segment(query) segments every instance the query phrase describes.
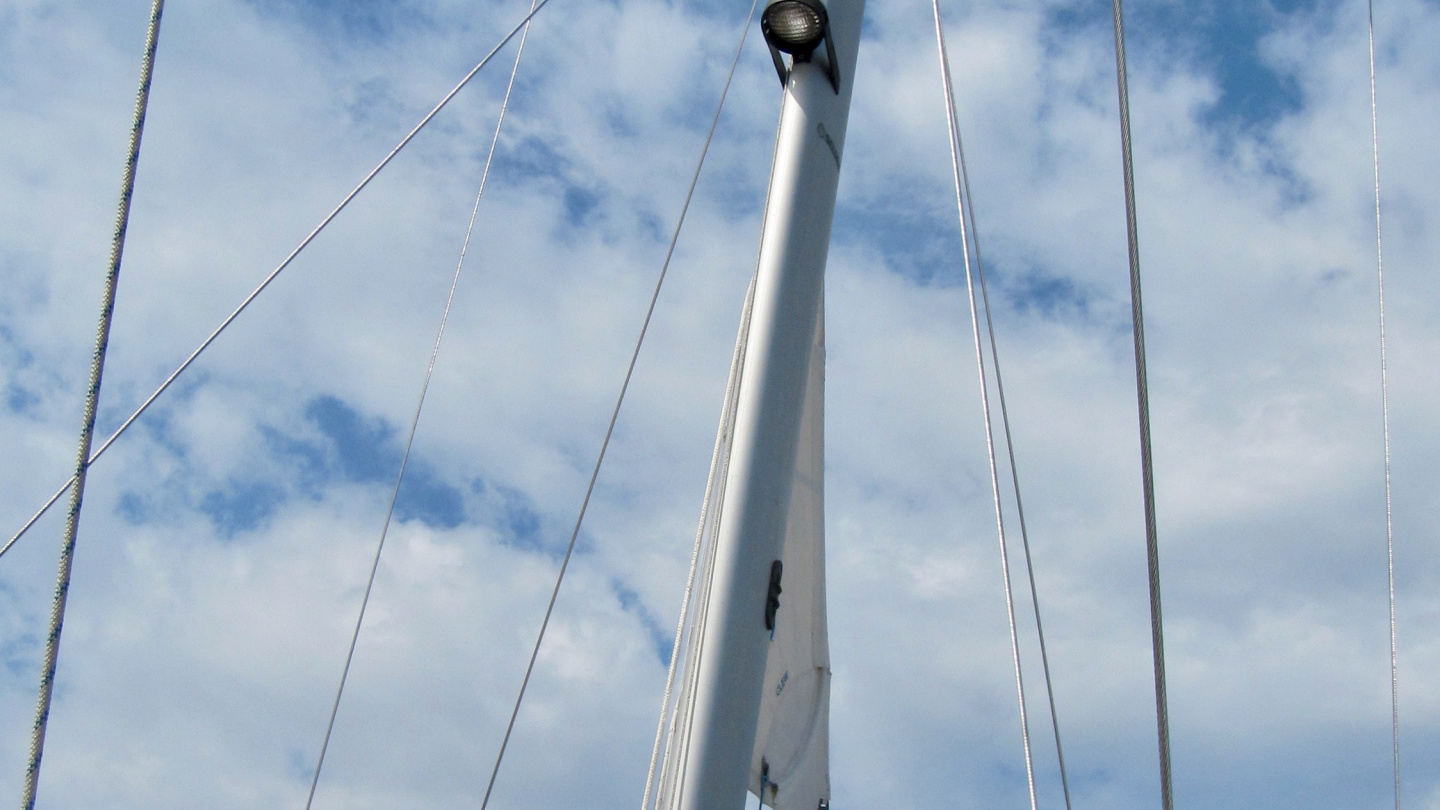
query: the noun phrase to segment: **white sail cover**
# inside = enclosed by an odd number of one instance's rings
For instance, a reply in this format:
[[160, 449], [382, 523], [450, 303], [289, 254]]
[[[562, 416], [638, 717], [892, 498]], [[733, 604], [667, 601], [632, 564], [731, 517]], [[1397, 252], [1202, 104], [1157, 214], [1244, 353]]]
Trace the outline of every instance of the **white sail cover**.
[[[774, 810], [814, 810], [829, 799], [828, 751], [829, 667], [824, 568], [823, 464], [824, 338], [823, 298], [811, 355], [782, 560], [781, 592], [773, 637], [767, 655], [765, 682], [748, 788]], [[734, 408], [739, 388], [754, 289], [752, 283], [740, 329], [711, 472], [712, 487], [702, 516], [694, 580], [694, 601], [687, 601], [682, 618], [682, 656], [675, 674], [676, 693], [662, 708], [664, 721], [653, 803], [644, 809], [671, 810], [680, 806], [685, 752], [690, 742], [696, 671], [701, 656], [715, 548], [734, 429]]]
[[750, 775], [750, 790], [776, 810], [816, 810], [822, 801], [828, 804], [830, 793], [828, 766], [828, 727], [830, 674], [826, 612], [823, 477], [825, 347], [822, 306], [811, 357], [783, 551], [782, 592], [766, 664], [765, 684]]

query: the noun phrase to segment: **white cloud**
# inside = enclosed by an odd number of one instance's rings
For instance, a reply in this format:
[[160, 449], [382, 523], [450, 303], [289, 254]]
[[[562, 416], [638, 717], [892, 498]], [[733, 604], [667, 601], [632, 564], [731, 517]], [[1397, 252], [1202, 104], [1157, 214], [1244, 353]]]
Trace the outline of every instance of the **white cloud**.
[[[1295, 80], [1301, 104], [1246, 128], [1206, 116], [1226, 96], [1189, 30], [1136, 32], [1131, 62], [1177, 789], [1185, 806], [1389, 806], [1388, 646], [1365, 8], [1350, 2], [1266, 17], [1256, 63]], [[336, 221], [91, 474], [41, 803], [77, 807], [301, 806], [388, 495], [387, 475], [355, 472], [307, 405], [327, 396], [393, 435], [365, 463], [384, 461], [407, 429], [511, 60], [507, 51]], [[393, 526], [316, 806], [454, 806], [478, 801], [733, 46], [742, 8], [643, 2], [568, 7], [556, 0], [537, 19], [416, 444], [415, 469], [458, 494], [465, 520], [450, 528], [410, 515]], [[836, 806], [1023, 806], [1024, 776], [966, 303], [959, 273], [932, 27], [925, 4], [870, 4], [827, 286], [830, 352], [827, 456]], [[984, 3], [946, 11], [1051, 657], [1076, 807], [1150, 807], [1157, 787], [1119, 155], [1107, 10], [1097, 5]], [[368, 28], [272, 3], [208, 0], [168, 6], [105, 387], [102, 427], [114, 427], [523, 12], [523, 4], [427, 3]], [[674, 622], [742, 295], [752, 266], [779, 93], [769, 59], [753, 30], [497, 789], [496, 806], [622, 805], [639, 799], [664, 672], [659, 649]], [[48, 5], [0, 1], [0, 327], [0, 525], [16, 528], [68, 473], [148, 3]], [[1435, 4], [1401, 0], [1377, 7], [1406, 794], [1435, 804], [1437, 562], [1433, 405], [1440, 387], [1432, 222], [1437, 215]], [[0, 791], [18, 791], [60, 522], [52, 514], [0, 562]], [[1060, 801], [1031, 621], [1022, 621], [1033, 738], [1045, 805]], [[220, 505], [244, 502], [254, 520], [217, 522]], [[1095, 21], [1057, 26], [1058, 9]]]

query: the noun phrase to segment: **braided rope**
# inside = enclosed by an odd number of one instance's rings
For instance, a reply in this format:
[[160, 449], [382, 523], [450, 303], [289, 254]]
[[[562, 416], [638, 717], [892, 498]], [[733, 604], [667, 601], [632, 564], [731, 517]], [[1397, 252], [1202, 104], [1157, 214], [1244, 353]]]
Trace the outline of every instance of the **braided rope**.
[[[319, 235], [353, 200], [489, 62], [506, 45], [519, 33], [549, 0], [538, 0], [532, 10], [495, 45], [299, 243], [241, 302], [119, 427], [88, 458], [87, 465], [92, 464], [145, 413], [148, 409], [198, 358]], [[0, 556], [8, 551], [78, 480], [73, 475], [0, 549]]]
[[67, 513], [54, 598], [45, 649], [35, 718], [21, 801], [23, 810], [34, 810], [58, 660], [59, 648], [70, 584], [79, 523], [105, 361], [113, 318], [116, 295], [154, 66], [164, 0], [154, 0], [149, 22], [121, 195], [119, 201], [85, 406], [69, 508]]

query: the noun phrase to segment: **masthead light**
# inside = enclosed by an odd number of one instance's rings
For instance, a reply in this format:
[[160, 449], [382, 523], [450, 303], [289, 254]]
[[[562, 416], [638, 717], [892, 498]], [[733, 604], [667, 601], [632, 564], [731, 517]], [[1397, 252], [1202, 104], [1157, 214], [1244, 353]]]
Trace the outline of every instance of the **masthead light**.
[[[761, 19], [761, 28], [782, 83], [787, 83], [791, 68], [798, 63], [809, 62], [823, 43], [825, 52], [821, 67], [828, 76], [835, 91], [839, 92], [839, 74], [828, 14], [824, 0], [767, 0]], [[790, 67], [786, 65], [781, 53], [790, 55]]]
[[828, 21], [824, 6], [803, 0], [779, 0], [766, 8], [761, 19], [762, 31], [768, 41], [781, 51], [802, 58], [807, 58], [824, 39]]

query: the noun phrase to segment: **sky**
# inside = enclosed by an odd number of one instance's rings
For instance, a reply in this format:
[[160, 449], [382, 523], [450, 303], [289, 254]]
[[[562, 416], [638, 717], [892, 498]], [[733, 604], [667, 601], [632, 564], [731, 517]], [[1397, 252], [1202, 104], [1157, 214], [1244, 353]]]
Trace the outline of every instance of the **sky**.
[[[1393, 807], [1384, 448], [1366, 6], [1353, 0], [1136, 0], [1126, 8], [1177, 807]], [[40, 790], [41, 808], [302, 808], [514, 54], [512, 42], [266, 291], [90, 472]], [[707, 0], [550, 0], [531, 30], [314, 805], [318, 808], [477, 807], [748, 6]], [[930, 5], [894, 0], [867, 8], [828, 270], [826, 468], [835, 808], [1027, 807], [1025, 768]], [[1122, 180], [1109, 3], [1096, 0], [942, 2], [1074, 807], [1154, 808], [1159, 795]], [[514, 0], [171, 0], [166, 9], [98, 419], [107, 436], [526, 11]], [[491, 803], [496, 809], [638, 805], [744, 291], [753, 267], [781, 92], [767, 53], [752, 27]], [[149, 7], [143, 0], [0, 0], [0, 528], [8, 538], [70, 475]], [[1404, 806], [1440, 809], [1440, 429], [1440, 283], [1433, 272], [1440, 204], [1440, 2], [1375, 2]], [[0, 795], [20, 792], [61, 531], [56, 509], [0, 560]], [[1032, 615], [1021, 612], [1020, 631], [1040, 806], [1063, 807]], [[1006, 498], [1013, 564], [1021, 562], [1012, 497]]]

